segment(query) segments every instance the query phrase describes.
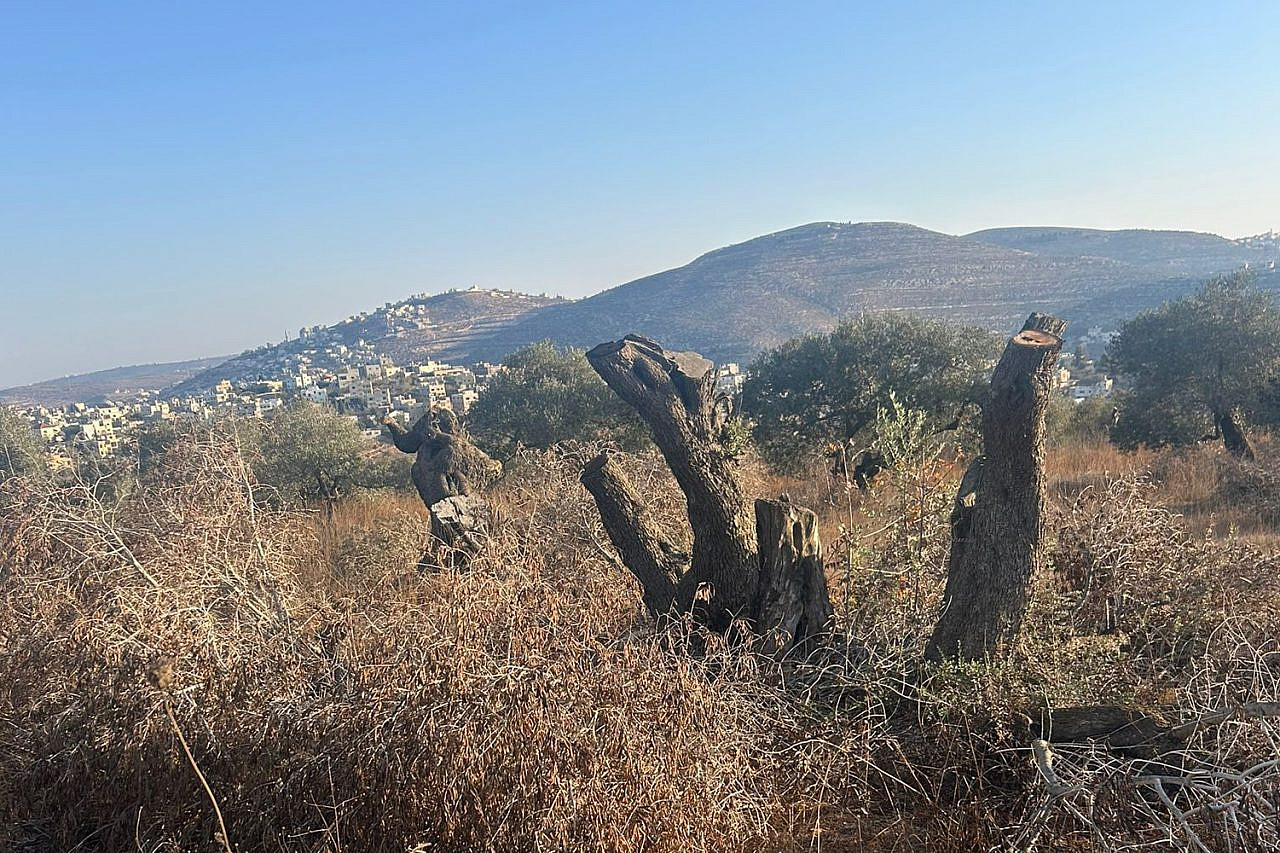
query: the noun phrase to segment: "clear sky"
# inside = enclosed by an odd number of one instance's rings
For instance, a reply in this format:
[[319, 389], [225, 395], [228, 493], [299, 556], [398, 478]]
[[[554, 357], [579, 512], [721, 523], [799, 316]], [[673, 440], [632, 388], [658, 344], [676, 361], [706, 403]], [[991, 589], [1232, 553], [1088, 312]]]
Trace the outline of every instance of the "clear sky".
[[114, 366], [231, 353], [416, 292], [479, 285], [579, 296], [684, 262], [718, 246], [814, 220], [901, 220], [956, 234], [999, 224], [1185, 228], [1241, 236], [1280, 227], [1280, 2], [812, 2], [361, 3], [293, 2], [0, 2], [0, 386]]

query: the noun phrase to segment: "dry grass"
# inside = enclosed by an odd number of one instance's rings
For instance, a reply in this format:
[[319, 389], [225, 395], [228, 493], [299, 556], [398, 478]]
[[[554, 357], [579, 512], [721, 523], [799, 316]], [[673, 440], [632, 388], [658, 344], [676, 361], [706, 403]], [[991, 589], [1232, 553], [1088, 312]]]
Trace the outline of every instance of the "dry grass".
[[[837, 652], [782, 668], [681, 624], [656, 633], [642, 621], [636, 591], [614, 558], [575, 474], [594, 447], [569, 447], [519, 458], [493, 493], [500, 517], [491, 543], [466, 572], [420, 573], [426, 523], [416, 498], [386, 492], [353, 496], [328, 513], [273, 512], [248, 503], [250, 472], [217, 436], [185, 441], [150, 481], [111, 504], [94, 484], [5, 483], [0, 500], [0, 848], [31, 851], [220, 849], [219, 812], [234, 851], [567, 850], [810, 850], [1161, 849], [1202, 843], [1207, 849], [1262, 850], [1276, 842], [1280, 769], [1250, 770], [1280, 747], [1275, 721], [1234, 718], [1205, 727], [1165, 769], [1086, 744], [1056, 744], [1065, 792], [1049, 789], [1032, 761], [1025, 721], [1049, 707], [1102, 702], [1144, 708], [1178, 722], [1244, 702], [1280, 700], [1280, 562], [1254, 544], [1193, 534], [1159, 504], [1161, 492], [1215, 476], [1212, 494], [1274, 494], [1270, 478], [1222, 467], [1157, 471], [1157, 454], [1124, 459], [1095, 448], [1088, 463], [1055, 455], [1054, 571], [1039, 587], [1023, 642], [1010, 661], [921, 672], [916, 663], [939, 603], [953, 465], [939, 458], [890, 478], [871, 496], [846, 491], [838, 480], [777, 481], [755, 465], [747, 472], [757, 492], [786, 491], [820, 509], [839, 621]], [[679, 495], [656, 459], [634, 459], [632, 474], [678, 531]], [[1169, 808], [1146, 776], [1164, 780]]]
[[1187, 529], [1208, 532], [1217, 537], [1237, 536], [1271, 548], [1280, 547], [1280, 455], [1280, 450], [1268, 435], [1257, 438], [1258, 462], [1242, 462], [1229, 457], [1218, 443], [1210, 442], [1184, 449], [1121, 451], [1106, 442], [1074, 443], [1052, 449], [1046, 463], [1053, 493], [1061, 500], [1072, 500], [1088, 488], [1103, 487], [1115, 477], [1140, 476], [1152, 484], [1151, 499], [1181, 516]]

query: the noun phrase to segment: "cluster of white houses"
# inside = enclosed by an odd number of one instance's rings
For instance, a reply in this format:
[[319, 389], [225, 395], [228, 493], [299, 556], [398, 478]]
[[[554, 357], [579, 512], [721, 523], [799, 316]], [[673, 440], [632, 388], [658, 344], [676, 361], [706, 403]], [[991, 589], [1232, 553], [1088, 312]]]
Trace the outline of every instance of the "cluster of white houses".
[[304, 362], [290, 367], [275, 377], [221, 381], [205, 393], [164, 399], [156, 392], [138, 392], [126, 402], [76, 403], [62, 407], [38, 406], [25, 410], [48, 447], [55, 465], [69, 465], [78, 453], [89, 452], [101, 457], [114, 456], [129, 444], [129, 439], [148, 423], [178, 419], [211, 420], [228, 416], [259, 418], [293, 401], [306, 401], [329, 406], [363, 426], [371, 435], [380, 434], [379, 419], [395, 411], [412, 421], [431, 408], [448, 408], [461, 415], [469, 411], [489, 378], [504, 369], [499, 365], [484, 363], [466, 367], [431, 360], [406, 366], [396, 365], [387, 355], [328, 370], [317, 369]]
[[[76, 403], [62, 407], [36, 406], [25, 411], [46, 443], [56, 465], [70, 465], [77, 454], [86, 451], [101, 457], [112, 457], [129, 445], [129, 439], [149, 423], [178, 419], [211, 420], [228, 416], [259, 418], [296, 400], [328, 406], [359, 423], [372, 436], [381, 435], [380, 419], [393, 413], [411, 423], [430, 409], [448, 408], [460, 416], [468, 412], [492, 377], [506, 368], [489, 362], [463, 366], [432, 360], [399, 366], [389, 356], [354, 352], [344, 348], [342, 354], [359, 360], [325, 368], [316, 367], [307, 355], [295, 356], [271, 378], [223, 379], [203, 394], [163, 398], [156, 392], [138, 392], [125, 401], [98, 404]], [[718, 389], [731, 395], [740, 391], [745, 377], [737, 364], [726, 364], [719, 368]]]

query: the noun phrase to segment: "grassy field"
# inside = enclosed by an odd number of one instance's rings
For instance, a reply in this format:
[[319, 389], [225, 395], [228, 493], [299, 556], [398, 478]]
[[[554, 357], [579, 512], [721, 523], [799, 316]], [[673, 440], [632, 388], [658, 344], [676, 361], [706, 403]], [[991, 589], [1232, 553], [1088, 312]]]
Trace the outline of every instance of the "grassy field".
[[[1051, 457], [1050, 573], [1040, 579], [1019, 647], [1007, 661], [923, 669], [919, 658], [939, 606], [957, 465], [931, 455], [886, 476], [866, 495], [827, 475], [781, 480], [748, 461], [742, 476], [756, 494], [786, 492], [819, 512], [838, 624], [833, 649], [808, 661], [778, 665], [680, 622], [657, 631], [643, 619], [636, 588], [615, 558], [576, 473], [593, 448], [568, 447], [516, 459], [492, 495], [500, 513], [492, 541], [467, 571], [421, 572], [417, 563], [429, 544], [425, 511], [411, 493], [362, 492], [325, 509], [269, 510], [250, 501], [252, 476], [230, 446], [210, 436], [187, 439], [136, 489], [10, 480], [0, 490], [0, 849], [36, 851], [836, 850], [1135, 849], [1274, 850], [1279, 838], [1280, 722], [1240, 712], [1249, 703], [1280, 701], [1280, 482], [1273, 445], [1263, 442], [1257, 466], [1228, 461], [1217, 449], [1122, 454], [1104, 445], [1054, 447]], [[1055, 742], [1057, 788], [1035, 766], [1031, 744], [1047, 711], [1090, 704], [1141, 710], [1170, 724], [1201, 720], [1176, 753], [1155, 764], [1148, 753]], [[679, 494], [657, 459], [632, 460], [633, 478], [658, 497], [672, 532], [681, 529]]]

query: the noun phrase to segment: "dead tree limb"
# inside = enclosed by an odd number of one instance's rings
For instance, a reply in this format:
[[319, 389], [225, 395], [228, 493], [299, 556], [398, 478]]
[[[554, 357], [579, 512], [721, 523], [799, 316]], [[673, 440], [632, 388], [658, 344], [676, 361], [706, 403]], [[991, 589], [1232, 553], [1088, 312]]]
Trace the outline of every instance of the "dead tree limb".
[[623, 563], [632, 573], [641, 585], [643, 601], [650, 614], [656, 617], [668, 613], [675, 603], [676, 585], [688, 566], [688, 557], [678, 552], [648, 515], [642, 500], [610, 452], [605, 451], [586, 464], [580, 479], [594, 498], [607, 534], [622, 558]]
[[686, 498], [688, 518], [693, 532], [691, 565], [681, 582], [684, 589], [703, 587], [704, 621], [718, 630], [725, 630], [735, 616], [746, 615], [755, 595], [758, 570], [753, 514], [731, 467], [731, 457], [721, 445], [718, 437], [713, 363], [694, 353], [667, 353], [653, 340], [630, 334], [619, 341], [603, 343], [586, 353], [588, 361], [614, 392], [637, 411], [647, 425]]
[[951, 542], [943, 610], [925, 652], [928, 659], [976, 659], [994, 653], [1016, 635], [1028, 603], [1032, 579], [1043, 563], [1042, 544], [1045, 495], [1044, 472], [1044, 425], [1066, 322], [1036, 312], [1010, 341], [993, 372], [990, 389], [983, 404], [982, 425], [983, 452], [966, 471], [951, 514]]

